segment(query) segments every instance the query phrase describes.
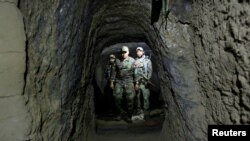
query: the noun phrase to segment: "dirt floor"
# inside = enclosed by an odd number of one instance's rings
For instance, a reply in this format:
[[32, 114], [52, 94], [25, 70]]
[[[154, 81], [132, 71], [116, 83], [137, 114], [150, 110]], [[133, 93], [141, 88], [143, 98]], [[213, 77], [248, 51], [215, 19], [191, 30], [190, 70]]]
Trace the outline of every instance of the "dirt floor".
[[151, 115], [149, 119], [145, 120], [136, 120], [131, 123], [128, 123], [122, 120], [120, 121], [116, 121], [112, 120], [112, 118], [103, 117], [99, 117], [96, 121], [96, 133], [95, 135], [91, 137], [91, 141], [142, 141], [157, 141], [160, 139], [160, 135], [164, 118], [164, 114], [155, 110], [154, 112], [157, 113], [156, 115], [152, 114]]
[[110, 134], [98, 135], [98, 134], [90, 139], [92, 140], [90, 141], [158, 141], [160, 138], [160, 132], [152, 132], [154, 133], [140, 134], [134, 134], [128, 133], [130, 134]]

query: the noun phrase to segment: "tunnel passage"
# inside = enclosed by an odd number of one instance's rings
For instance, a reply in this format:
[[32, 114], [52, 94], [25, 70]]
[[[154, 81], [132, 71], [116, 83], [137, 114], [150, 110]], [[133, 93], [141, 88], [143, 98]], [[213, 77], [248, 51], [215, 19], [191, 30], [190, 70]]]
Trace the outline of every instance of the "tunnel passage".
[[[156, 14], [151, 13], [151, 0], [74, 0], [70, 1], [64, 0], [30, 1], [20, 0], [20, 8], [24, 19], [26, 38], [26, 51], [27, 55], [26, 68], [24, 75], [25, 82], [23, 92], [28, 113], [31, 120], [24, 140], [87, 140], [93, 130], [95, 115], [94, 111], [95, 73], [100, 55], [104, 48], [118, 43], [135, 42], [145, 42], [150, 46], [154, 54], [159, 58], [158, 69], [158, 76], [166, 114], [162, 130], [158, 136], [163, 140], [172, 140], [177, 141], [188, 140], [206, 140], [206, 124], [249, 124], [249, 75], [247, 71], [249, 67], [249, 49], [247, 48], [249, 39], [249, 24], [248, 20], [249, 14], [249, 1], [221, 1], [175, 0], [172, 9], [167, 17], [163, 16], [160, 10]], [[152, 24], [151, 15], [160, 15]], [[126, 140], [132, 138], [122, 138]]]
[[[95, 81], [96, 85], [94, 85], [95, 89], [95, 97], [94, 95], [95, 108], [96, 118], [101, 120], [105, 122], [106, 121], [115, 121], [116, 111], [115, 100], [113, 94], [114, 93], [110, 90], [109, 85], [104, 75], [105, 68], [108, 63], [109, 55], [113, 54], [118, 58], [121, 56], [120, 51], [121, 47], [125, 45], [128, 46], [130, 51], [129, 56], [134, 57], [132, 58], [137, 58], [136, 52], [136, 48], [139, 47], [143, 47], [145, 52], [145, 54], [152, 62], [153, 73], [150, 82], [147, 86], [150, 91], [150, 95], [149, 99], [150, 103], [150, 117], [154, 117], [158, 116], [158, 120], [157, 118], [155, 118], [157, 122], [155, 126], [160, 126], [158, 127], [161, 131], [161, 127], [160, 122], [162, 125], [162, 120], [164, 116], [164, 110], [163, 108], [164, 104], [160, 91], [158, 73], [157, 56], [155, 56], [150, 48], [146, 43], [142, 42], [131, 42], [129, 43], [120, 43], [104, 48], [99, 58], [99, 62], [97, 64], [95, 74]], [[152, 127], [153, 120], [151, 120], [151, 125]], [[98, 130], [99, 125], [96, 125]], [[136, 103], [133, 104], [136, 105]]]
[[[34, 120], [30, 133], [37, 139], [49, 138], [60, 139], [58, 138], [77, 140], [89, 137], [95, 125], [94, 93], [98, 90], [95, 87], [95, 72], [103, 47], [107, 47], [117, 43], [136, 42], [145, 42], [157, 57], [158, 81], [164, 104], [165, 119], [160, 136], [170, 140], [183, 140], [204, 137], [200, 133], [202, 128], [198, 128], [203, 115], [199, 97], [193, 97], [196, 93], [196, 84], [193, 69], [193, 65], [190, 58], [191, 51], [187, 48], [190, 47], [189, 36], [180, 36], [187, 33], [188, 26], [184, 25], [176, 24], [173, 14], [166, 27], [166, 22], [163, 17], [159, 19], [159, 23], [151, 25], [150, 11], [151, 7], [150, 0], [146, 0], [142, 3], [138, 1], [113, 1], [109, 0], [105, 1], [61, 1], [53, 2], [53, 4], [46, 2], [45, 3], [21, 1], [21, 5], [25, 18], [28, 52], [28, 66], [26, 82], [25, 94], [31, 114]], [[196, 116], [197, 108], [201, 113]], [[44, 130], [47, 126], [51, 131]], [[49, 105], [50, 109], [43, 105]], [[195, 118], [198, 122], [192, 122]], [[166, 35], [162, 33], [168, 31]], [[129, 10], [124, 11], [124, 8]]]

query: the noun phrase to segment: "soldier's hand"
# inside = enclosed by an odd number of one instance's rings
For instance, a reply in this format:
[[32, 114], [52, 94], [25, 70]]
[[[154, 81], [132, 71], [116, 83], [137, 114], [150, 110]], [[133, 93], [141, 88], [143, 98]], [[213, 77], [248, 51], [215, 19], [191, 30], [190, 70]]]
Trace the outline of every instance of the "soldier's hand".
[[135, 90], [138, 91], [139, 89], [139, 84], [135, 84]]
[[112, 81], [110, 84], [110, 88], [113, 89], [114, 89], [114, 83]]

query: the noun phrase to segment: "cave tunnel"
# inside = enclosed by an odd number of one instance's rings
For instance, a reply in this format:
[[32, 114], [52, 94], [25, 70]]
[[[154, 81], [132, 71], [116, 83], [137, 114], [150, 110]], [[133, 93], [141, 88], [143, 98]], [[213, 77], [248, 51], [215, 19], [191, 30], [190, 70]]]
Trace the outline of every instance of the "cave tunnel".
[[[157, 64], [157, 58], [147, 44], [143, 42], [130, 42], [128, 43], [119, 43], [106, 48], [103, 50], [99, 58], [100, 58], [98, 63], [97, 64], [95, 74], [95, 86], [94, 84], [95, 92], [94, 99], [95, 107], [95, 111], [96, 119], [100, 119], [102, 121], [115, 121], [114, 118], [116, 111], [115, 101], [112, 90], [110, 90], [107, 80], [104, 75], [106, 65], [108, 64], [109, 56], [111, 54], [113, 54], [118, 57], [120, 56], [120, 51], [121, 47], [125, 45], [129, 47], [130, 53], [129, 53], [131, 57], [135, 58], [137, 57], [136, 52], [136, 48], [139, 47], [143, 47], [144, 49], [145, 55], [152, 61], [152, 65], [153, 71], [152, 76], [150, 80], [150, 84], [146, 87], [148, 87], [150, 91], [150, 95], [149, 99], [150, 103], [150, 117], [154, 117], [158, 116], [158, 120], [156, 120], [157, 118], [154, 118], [154, 121], [157, 121], [155, 125], [153, 127], [151, 122], [151, 126], [156, 129], [158, 123], [159, 129], [161, 128], [162, 121], [164, 114], [163, 112], [164, 104], [160, 91]], [[110, 130], [113, 128], [107, 128], [108, 126], [105, 128], [100, 125], [97, 124], [96, 127], [98, 129], [97, 132], [101, 130], [99, 129], [106, 130], [108, 129]], [[137, 132], [141, 132], [144, 130], [137, 130]], [[112, 129], [116, 131], [118, 129]], [[140, 100], [142, 101], [142, 96]], [[108, 125], [107, 122], [106, 125]], [[142, 129], [144, 129], [143, 126]], [[152, 122], [153, 120], [150, 121]]]
[[[197, 0], [49, 0], [45, 1], [33, 0], [0, 0], [0, 74], [1, 78], [0, 83], [0, 139], [6, 141], [20, 140], [43, 141], [101, 141], [110, 140], [179, 141], [207, 141], [207, 125], [212, 124], [250, 124], [250, 63], [249, 37], [250, 31], [249, 25], [250, 2], [246, 0], [233, 1], [229, 0], [213, 1], [205, 0], [201, 1]], [[98, 119], [102, 113], [103, 109], [100, 96], [103, 92], [102, 69], [109, 53], [115, 53], [123, 45], [128, 45], [131, 51], [131, 55], [135, 57], [135, 47], [142, 46], [147, 50], [146, 55], [150, 55], [154, 70], [152, 80], [156, 87], [150, 89], [152, 94], [151, 101], [153, 108], [160, 108], [163, 112], [163, 119], [156, 133], [150, 130], [142, 134], [134, 134], [125, 132], [135, 123], [123, 123], [122, 133], [110, 133], [98, 134]], [[136, 127], [133, 131], [140, 131]]]

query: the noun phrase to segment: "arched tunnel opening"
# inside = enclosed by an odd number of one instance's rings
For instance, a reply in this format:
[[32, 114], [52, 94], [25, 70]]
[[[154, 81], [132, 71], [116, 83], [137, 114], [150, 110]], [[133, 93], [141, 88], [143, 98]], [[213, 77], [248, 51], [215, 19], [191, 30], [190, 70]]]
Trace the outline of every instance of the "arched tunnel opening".
[[[146, 55], [150, 55], [152, 58], [154, 72], [152, 79], [154, 81], [156, 88], [151, 88], [151, 96], [150, 101], [152, 109], [161, 109], [157, 116], [161, 119], [158, 132], [160, 133], [164, 119], [165, 105], [166, 102], [163, 95], [166, 93], [166, 89], [170, 89], [170, 86], [165, 85], [164, 93], [161, 93], [162, 89], [160, 83], [159, 72], [164, 72], [163, 64], [159, 47], [166, 48], [165, 53], [167, 53], [167, 49], [163, 42], [158, 39], [159, 35], [151, 24], [151, 13], [148, 9], [148, 5], [140, 5], [136, 2], [129, 3], [121, 1], [113, 3], [107, 5], [103, 2], [99, 1], [90, 2], [89, 5], [83, 2], [78, 4], [86, 7], [84, 12], [80, 14], [81, 7], [75, 2], [66, 3], [61, 1], [55, 13], [59, 12], [55, 23], [57, 27], [55, 33], [58, 39], [55, 44], [62, 46], [54, 51], [58, 56], [56, 63], [61, 64], [57, 75], [63, 83], [69, 83], [66, 85], [58, 85], [62, 92], [62, 98], [60, 104], [62, 110], [61, 121], [63, 138], [86, 137], [91, 137], [89, 140], [93, 139], [97, 130], [93, 129], [98, 127], [96, 120], [103, 110], [105, 104], [100, 99], [100, 94], [103, 93], [103, 87], [101, 83], [102, 79], [98, 78], [101, 75], [98, 69], [100, 69], [100, 64], [104, 64], [105, 50], [112, 49], [112, 45], [127, 44], [131, 50], [130, 56], [135, 57], [135, 49], [136, 45], [140, 44], [144, 46], [146, 50]], [[46, 27], [48, 24], [45, 17], [50, 15], [45, 15], [36, 19], [39, 23], [38, 28], [46, 34], [53, 34], [52, 27]], [[43, 68], [37, 68], [38, 73], [49, 66], [44, 62], [45, 58], [36, 61], [35, 56], [34, 60], [28, 59], [28, 61], [40, 62], [40, 65], [47, 66]], [[27, 43], [30, 46], [36, 45], [39, 42], [41, 34]], [[28, 38], [34, 36], [32, 32], [27, 32], [33, 28], [26, 26], [26, 33]], [[73, 24], [78, 27], [69, 33], [64, 29], [71, 29]], [[123, 8], [127, 8], [133, 10], [138, 12], [124, 12]], [[41, 48], [41, 53], [45, 55], [49, 52]], [[24, 1], [21, 6], [26, 7], [30, 5]], [[82, 135], [77, 129], [82, 127]], [[79, 11], [70, 10], [73, 6]], [[29, 11], [26, 12], [32, 17], [33, 13]], [[34, 52], [38, 53], [39, 49], [34, 48]], [[40, 28], [49, 28], [45, 31], [41, 30]], [[32, 77], [28, 71], [27, 78]], [[83, 19], [83, 25], [79, 24]], [[64, 19], [69, 15], [68, 20]], [[79, 15], [74, 15], [77, 11]], [[45, 39], [45, 43], [50, 41]], [[47, 60], [51, 59], [49, 55]], [[48, 109], [40, 109], [45, 111]], [[155, 138], [154, 134], [151, 138]], [[147, 4], [151, 3], [148, 0]], [[68, 14], [72, 12], [73, 15]], [[84, 17], [82, 20], [80, 16]], [[63, 69], [65, 72], [61, 73]], [[126, 123], [126, 126], [130, 125]]]
[[[164, 103], [163, 99], [161, 95], [159, 83], [158, 72], [159, 72], [157, 64], [158, 60], [157, 57], [150, 48], [145, 42], [132, 42], [128, 43], [119, 43], [105, 48], [101, 53], [99, 61], [97, 64], [95, 74], [95, 84], [94, 86], [95, 90], [95, 94], [94, 98], [95, 106], [96, 119], [100, 122], [99, 126], [97, 121], [96, 129], [99, 133], [109, 129], [110, 131], [112, 128], [112, 122], [116, 121], [115, 116], [116, 118], [116, 110], [115, 99], [113, 95], [113, 90], [110, 89], [109, 83], [105, 76], [105, 68], [109, 62], [109, 58], [110, 54], [114, 54], [118, 59], [121, 55], [120, 50], [122, 46], [128, 46], [129, 50], [129, 55], [134, 58], [137, 58], [136, 51], [136, 47], [143, 47], [145, 54], [152, 62], [153, 73], [149, 83], [147, 86], [150, 92], [149, 101], [150, 105], [149, 109], [150, 111], [149, 116], [152, 117], [151, 121], [151, 125], [152, 129], [158, 127], [159, 131], [161, 130], [161, 126], [164, 119]], [[147, 124], [143, 123], [141, 131], [137, 128], [137, 132], [143, 132], [143, 130]], [[101, 123], [109, 124], [105, 121], [112, 121], [109, 126], [103, 126]], [[155, 126], [153, 126], [153, 121], [155, 122]], [[142, 101], [142, 97], [140, 97], [140, 101]], [[111, 132], [117, 132], [116, 130]], [[133, 104], [136, 106], [136, 103]], [[144, 121], [144, 119], [139, 119], [142, 120]], [[152, 130], [149, 132], [153, 132]], [[125, 127], [120, 126], [123, 128]], [[134, 130], [131, 131], [135, 132]]]
[[[207, 125], [212, 124], [250, 124], [249, 85], [249, 28], [249, 1], [245, 0], [234, 1], [162, 0], [57, 0], [38, 1], [18, 0], [0, 0], [0, 47], [0, 64], [1, 88], [0, 103], [0, 126], [2, 130], [0, 136], [4, 140], [63, 140], [67, 141], [96, 140], [100, 141], [111, 140], [120, 140], [199, 141], [207, 141]], [[135, 48], [141, 45], [146, 51], [146, 55], [151, 56], [153, 67], [153, 75], [151, 80], [154, 85], [150, 87], [151, 97], [150, 96], [151, 111], [161, 111], [155, 117], [159, 119], [157, 132], [152, 128], [141, 134], [128, 134], [129, 128], [137, 123], [122, 123], [122, 134], [109, 134], [105, 132], [98, 134], [103, 126], [103, 118], [113, 113], [112, 102], [106, 102], [105, 83], [103, 76], [103, 68], [110, 53], [119, 56], [118, 51], [123, 44], [129, 46], [132, 57], [136, 57]], [[148, 124], [135, 127], [132, 131], [142, 131], [155, 122], [144, 122]], [[115, 124], [108, 124], [106, 131], [113, 126], [120, 130]]]

